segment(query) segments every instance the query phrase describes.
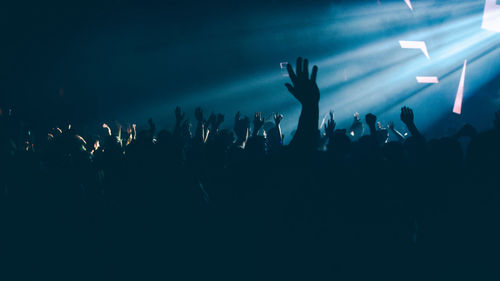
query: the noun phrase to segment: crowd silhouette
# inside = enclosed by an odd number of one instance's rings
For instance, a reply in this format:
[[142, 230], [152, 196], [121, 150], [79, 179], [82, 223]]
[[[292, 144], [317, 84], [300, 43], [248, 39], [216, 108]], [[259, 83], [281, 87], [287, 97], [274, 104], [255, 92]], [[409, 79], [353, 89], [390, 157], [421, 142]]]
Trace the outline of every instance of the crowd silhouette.
[[496, 113], [492, 130], [478, 133], [471, 125], [466, 125], [453, 135], [427, 141], [417, 127], [419, 115], [408, 107], [401, 108], [401, 132], [396, 129], [397, 119], [383, 127], [374, 114], [367, 114], [363, 120], [356, 113], [351, 128], [338, 130], [332, 113], [322, 128], [318, 128], [320, 92], [316, 83], [317, 67], [313, 66], [310, 74], [307, 59], [298, 58], [295, 69], [287, 65], [290, 81], [286, 87], [302, 106], [298, 127], [287, 146], [279, 124], [286, 121], [286, 116], [274, 114], [274, 124], [266, 126], [262, 115], [257, 113], [251, 118], [236, 113], [233, 130], [221, 129], [221, 124], [230, 122], [221, 114], [205, 115], [201, 108], [196, 109], [194, 133], [186, 115], [178, 106], [175, 110], [175, 127], [171, 130], [158, 130], [150, 118], [147, 130], [137, 130], [136, 125], [102, 124], [96, 134], [82, 135], [69, 125], [52, 128], [47, 134], [35, 135], [11, 111], [0, 114], [0, 193], [2, 249], [2, 280], [199, 280], [203, 278], [218, 280], [388, 280], [436, 280], [464, 278], [470, 274], [477, 280], [486, 280], [494, 274], [496, 250], [500, 233], [497, 220], [500, 195], [500, 112]]

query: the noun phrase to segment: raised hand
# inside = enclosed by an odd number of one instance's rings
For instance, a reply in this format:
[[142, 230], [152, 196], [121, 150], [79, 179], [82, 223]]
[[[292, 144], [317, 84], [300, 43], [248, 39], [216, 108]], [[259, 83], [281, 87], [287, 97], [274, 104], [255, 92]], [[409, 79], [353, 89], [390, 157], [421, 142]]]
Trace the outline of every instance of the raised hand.
[[122, 127], [121, 123], [117, 122], [116, 121], [117, 131], [117, 138], [121, 143], [121, 135]]
[[191, 130], [190, 132], [191, 124], [189, 121], [190, 120], [184, 120], [181, 126], [182, 130], [186, 135], [191, 136]]
[[316, 83], [316, 78], [318, 70], [318, 66], [313, 66], [312, 71], [310, 78], [309, 79], [308, 60], [306, 59], [302, 60], [300, 56], [296, 63], [296, 71], [294, 72], [292, 68], [291, 64], [287, 64], [287, 70], [292, 83], [293, 84], [287, 83], [285, 85], [290, 93], [304, 106], [312, 106], [316, 105], [319, 101], [320, 97], [319, 89]]
[[250, 120], [248, 117], [240, 118], [241, 116], [240, 112], [238, 111], [235, 117], [235, 121], [234, 130], [236, 135], [238, 139], [237, 141], [237, 145], [244, 146], [248, 138], [250, 125]]
[[274, 114], [273, 119], [274, 117], [275, 125], [278, 127], [279, 126], [282, 119], [283, 119], [283, 115], [278, 113]]
[[262, 117], [261, 113], [260, 112], [256, 112], [254, 116], [253, 124], [254, 126], [253, 132], [253, 136], [256, 136], [262, 127], [265, 121]]
[[365, 120], [370, 130], [370, 135], [376, 140], [377, 135], [376, 124], [377, 119], [375, 115], [371, 113], [369, 113], [365, 116]]
[[183, 137], [184, 135], [184, 126], [183, 128], [184, 123], [188, 120], [185, 120], [185, 113], [182, 113], [181, 109], [178, 105], [174, 110], [176, 121], [174, 129], [174, 134], [180, 137]]
[[155, 133], [156, 129], [156, 125], [154, 123], [152, 118], [149, 118], [148, 120], [148, 124], [150, 128], [150, 134], [153, 135]]
[[290, 144], [293, 147], [302, 152], [310, 152], [317, 149], [320, 133], [318, 129], [319, 113], [319, 105], [320, 94], [319, 89], [316, 83], [316, 79], [318, 70], [318, 66], [313, 66], [310, 78], [309, 75], [308, 62], [307, 58], [303, 61], [301, 57], [298, 57], [296, 65], [296, 71], [294, 72], [291, 65], [287, 63], [287, 70], [292, 83], [293, 84], [287, 83], [285, 85], [289, 91], [302, 105], [302, 109], [296, 132]]
[[374, 114], [370, 113], [365, 116], [365, 120], [370, 129], [375, 129], [376, 127], [375, 128], [376, 122], [376, 116]]
[[183, 122], [185, 117], [185, 113], [183, 113], [182, 114], [181, 109], [178, 105], [175, 110], [176, 124], [180, 124], [179, 125]]
[[203, 121], [203, 112], [201, 108], [199, 107], [198, 106], [195, 110], [195, 117], [198, 122], [203, 123], [204, 119]]
[[333, 111], [330, 111], [329, 114], [329, 118], [324, 126], [325, 134], [326, 136], [330, 138], [334, 136], [335, 129], [336, 125], [336, 123], [334, 120], [334, 118]]
[[103, 123], [102, 126], [102, 128], [106, 129], [108, 135], [111, 136], [112, 134], [111, 128], [105, 123]]
[[363, 124], [360, 119], [359, 117], [359, 113], [357, 112], [355, 112], [353, 116], [354, 117], [353, 122], [350, 127], [349, 130], [350, 135], [353, 136], [360, 136], [363, 134], [364, 130]]
[[216, 125], [216, 115], [213, 113], [212, 112], [207, 120], [207, 125], [209, 125], [210, 126], [213, 131]]
[[420, 132], [418, 130], [415, 125], [414, 121], [414, 117], [413, 110], [410, 108], [405, 106], [401, 108], [401, 112], [400, 116], [401, 120], [407, 127], [413, 136], [418, 137], [420, 138], [421, 136]]
[[125, 143], [127, 146], [131, 143], [133, 139], [133, 135], [132, 128], [130, 124], [127, 124], [126, 131], [127, 136], [125, 140], [126, 141]]
[[205, 121], [203, 116], [203, 112], [201, 108], [199, 107], [198, 106], [195, 110], [195, 118], [197, 119], [198, 123], [195, 135], [195, 139], [201, 141], [199, 142], [204, 143], [206, 140], [208, 135], [205, 127]]
[[405, 106], [401, 108], [401, 112], [400, 116], [401, 120], [404, 124], [408, 126], [414, 123], [414, 117], [413, 110], [410, 108]]
[[207, 121], [206, 121], [209, 126], [210, 124], [210, 129], [215, 132], [216, 131], [217, 131], [224, 120], [224, 115], [219, 113], [219, 114], [212, 113], [209, 117]]

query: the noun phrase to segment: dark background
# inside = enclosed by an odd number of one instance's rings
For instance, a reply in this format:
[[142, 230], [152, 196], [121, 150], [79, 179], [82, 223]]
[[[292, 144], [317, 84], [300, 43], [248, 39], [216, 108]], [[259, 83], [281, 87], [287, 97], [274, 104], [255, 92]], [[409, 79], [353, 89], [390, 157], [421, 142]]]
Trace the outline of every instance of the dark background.
[[[322, 48], [312, 49], [320, 39], [311, 34], [302, 36], [307, 43], [300, 42], [296, 37], [286, 37], [283, 32], [311, 19], [303, 17], [307, 9], [328, 9], [331, 5], [362, 2], [377, 5], [377, 1], [300, 1], [296, 0], [218, 1], [117, 1], [26, 1], [3, 4], [0, 10], [1, 49], [0, 54], [0, 109], [14, 108], [17, 114], [33, 125], [49, 126], [69, 121], [75, 124], [85, 124], [100, 121], [139, 117], [146, 121], [149, 116], [154, 117], [161, 113], [148, 111], [152, 104], [166, 104], [166, 115], [171, 116], [176, 103], [187, 98], [186, 94], [209, 88], [275, 67], [283, 58], [293, 58], [299, 55], [310, 57], [327, 49], [331, 53], [347, 47], [333, 38], [321, 40]], [[498, 78], [479, 90], [484, 93], [468, 100], [463, 110], [471, 116], [486, 103], [498, 98]], [[261, 24], [257, 21], [261, 16], [269, 20], [275, 14], [276, 24]], [[402, 31], [389, 26], [384, 33], [377, 36], [388, 36]], [[296, 21], [284, 22], [280, 19], [298, 14]], [[229, 108], [238, 97], [232, 97], [222, 106]], [[286, 93], [281, 97], [286, 102], [296, 104]], [[486, 117], [478, 121], [484, 122], [490, 115], [489, 111]], [[335, 21], [335, 15], [326, 20]], [[363, 44], [362, 37], [357, 43]], [[241, 108], [231, 108], [231, 112]]]
[[[37, 122], [55, 122], [69, 118], [76, 122], [84, 122], [104, 118], [117, 117], [132, 106], [137, 107], [161, 97], [173, 98], [200, 84], [215, 84], [229, 75], [236, 76], [249, 68], [254, 68], [265, 62], [274, 53], [249, 54], [240, 39], [259, 31], [231, 28], [244, 23], [250, 15], [264, 11], [270, 13], [302, 8], [309, 1], [178, 1], [154, 1], [150, 2], [118, 0], [114, 1], [17, 1], [4, 5], [0, 10], [0, 21], [2, 41], [0, 55], [1, 98], [0, 103], [3, 109], [13, 107], [19, 115]], [[315, 6], [341, 1], [315, 1]]]

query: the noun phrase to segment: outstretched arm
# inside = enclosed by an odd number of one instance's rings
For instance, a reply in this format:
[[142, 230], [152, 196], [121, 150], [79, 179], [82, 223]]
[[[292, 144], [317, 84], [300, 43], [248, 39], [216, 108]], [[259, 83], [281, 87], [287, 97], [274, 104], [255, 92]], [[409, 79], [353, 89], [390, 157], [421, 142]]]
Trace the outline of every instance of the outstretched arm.
[[376, 125], [376, 117], [374, 114], [370, 113], [365, 116], [365, 120], [370, 130], [370, 134], [371, 136], [376, 138], [377, 134]]
[[235, 145], [244, 148], [249, 136], [250, 120], [248, 117], [240, 118], [241, 115], [239, 110], [235, 116], [235, 120], [234, 131], [237, 137], [237, 139]]
[[400, 117], [402, 122], [405, 124], [412, 135], [413, 136], [418, 138], [422, 138], [422, 136], [415, 125], [414, 121], [414, 117], [413, 110], [410, 108], [405, 106], [401, 108], [401, 113]]
[[121, 137], [122, 125], [118, 122], [116, 122], [117, 128], [117, 139], [121, 141]]
[[[102, 128], [104, 128], [109, 136], [113, 135], [112, 134], [111, 128], [105, 123], [103, 123], [102, 126]], [[62, 134], [62, 131], [61, 132]]]
[[403, 141], [405, 138], [399, 131], [395, 129], [394, 122], [390, 121], [387, 126], [387, 127], [390, 131], [396, 135], [399, 141]]
[[364, 131], [364, 127], [359, 117], [359, 113], [357, 112], [355, 112], [353, 116], [353, 122], [349, 129], [349, 131], [350, 135], [354, 137], [354, 136], [359, 137], [363, 135]]
[[195, 139], [197, 142], [204, 143], [206, 139], [206, 135], [205, 128], [206, 127], [202, 109], [199, 106], [195, 111], [195, 116], [198, 122], [197, 123], [197, 128], [195, 134]]
[[264, 119], [262, 117], [260, 112], [256, 112], [254, 116], [254, 118], [253, 122], [254, 126], [252, 134], [252, 136], [257, 136], [264, 123]]
[[282, 145], [283, 141], [283, 137], [282, 132], [280, 125], [280, 123], [284, 116], [278, 112], [278, 113], [274, 115], [275, 127], [276, 125], [277, 132], [279, 135], [280, 142]]
[[316, 149], [319, 132], [317, 127], [319, 118], [319, 105], [320, 93], [316, 81], [318, 66], [313, 66], [311, 75], [309, 78], [308, 59], [303, 60], [299, 57], [296, 63], [296, 71], [294, 72], [291, 65], [287, 63], [287, 70], [292, 83], [293, 84], [287, 83], [285, 85], [289, 91], [302, 105], [302, 109], [298, 125], [297, 130], [290, 144], [290, 146], [308, 150], [312, 150]]
[[174, 134], [176, 135], [180, 135], [181, 130], [183, 122], [185, 117], [185, 113], [182, 113], [181, 109], [178, 105], [175, 110], [175, 115], [176, 121], [174, 130]]

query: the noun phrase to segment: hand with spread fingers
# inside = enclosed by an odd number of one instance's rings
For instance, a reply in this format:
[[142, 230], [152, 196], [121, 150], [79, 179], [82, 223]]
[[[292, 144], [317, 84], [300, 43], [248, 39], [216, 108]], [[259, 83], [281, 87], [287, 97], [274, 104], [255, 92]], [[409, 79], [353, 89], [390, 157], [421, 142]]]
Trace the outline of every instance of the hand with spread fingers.
[[316, 83], [316, 79], [318, 70], [318, 66], [313, 66], [312, 71], [309, 77], [308, 60], [303, 58], [299, 57], [296, 64], [296, 70], [294, 71], [291, 65], [287, 63], [287, 70], [292, 83], [293, 84], [287, 83], [285, 85], [290, 93], [304, 106], [312, 105], [316, 105], [319, 101], [320, 97], [319, 89]]

